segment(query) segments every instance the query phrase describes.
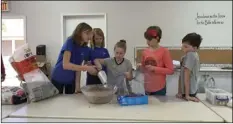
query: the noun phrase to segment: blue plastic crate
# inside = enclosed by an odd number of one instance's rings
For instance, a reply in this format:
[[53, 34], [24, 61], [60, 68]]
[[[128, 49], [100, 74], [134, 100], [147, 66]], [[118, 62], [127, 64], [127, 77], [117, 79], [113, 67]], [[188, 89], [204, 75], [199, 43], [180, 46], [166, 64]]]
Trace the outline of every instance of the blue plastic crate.
[[149, 104], [148, 103], [148, 96], [146, 95], [140, 95], [138, 96], [132, 96], [134, 97], [126, 96], [118, 96], [117, 99], [118, 103], [122, 106], [137, 105]]

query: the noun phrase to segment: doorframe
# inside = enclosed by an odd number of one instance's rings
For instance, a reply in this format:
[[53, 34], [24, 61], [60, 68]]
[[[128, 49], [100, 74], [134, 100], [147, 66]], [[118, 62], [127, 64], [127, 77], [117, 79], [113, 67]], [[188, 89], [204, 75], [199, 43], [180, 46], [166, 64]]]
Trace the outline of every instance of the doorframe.
[[[23, 19], [24, 23], [24, 40], [26, 44], [27, 42], [27, 31], [26, 26], [27, 28], [26, 24], [27, 26], [26, 20], [26, 16], [13, 16], [15, 15], [7, 16], [9, 15], [5, 16], [2, 15], [2, 19]], [[2, 37], [3, 37], [3, 36], [2, 35]]]
[[64, 39], [64, 18], [67, 17], [71, 17], [86, 16], [104, 16], [106, 27], [105, 26], [105, 31], [106, 31], [104, 35], [105, 35], [105, 48], [107, 48], [108, 44], [107, 40], [108, 38], [107, 31], [108, 33], [107, 27], [108, 23], [107, 25], [107, 13], [62, 13], [61, 16], [61, 20], [60, 18], [61, 24], [61, 41], [62, 45], [61, 46], [63, 45], [66, 39]]

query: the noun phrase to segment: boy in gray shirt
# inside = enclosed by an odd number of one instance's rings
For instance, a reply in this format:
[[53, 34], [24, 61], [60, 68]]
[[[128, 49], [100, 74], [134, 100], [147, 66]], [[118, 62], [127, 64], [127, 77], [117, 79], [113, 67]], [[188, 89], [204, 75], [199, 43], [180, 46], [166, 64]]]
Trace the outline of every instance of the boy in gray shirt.
[[115, 86], [116, 85], [118, 89], [117, 92], [118, 95], [124, 95], [128, 93], [132, 93], [131, 87], [128, 81], [132, 80], [132, 66], [131, 62], [127, 59], [124, 58], [124, 57], [126, 50], [126, 41], [124, 40], [119, 40], [121, 41], [117, 42], [114, 48], [114, 51], [115, 57], [103, 59], [97, 59], [94, 61], [96, 66], [99, 71], [102, 70], [102, 66], [100, 65], [105, 65], [107, 69], [107, 83], [113, 86]]
[[182, 50], [185, 54], [181, 59], [181, 67], [179, 79], [178, 93], [176, 96], [179, 98], [184, 98], [189, 101], [199, 102], [199, 101], [196, 97], [197, 89], [198, 91], [197, 84], [198, 75], [200, 68], [200, 64], [199, 57], [197, 51], [202, 41], [202, 37], [198, 34], [194, 33], [188, 33], [182, 40]]

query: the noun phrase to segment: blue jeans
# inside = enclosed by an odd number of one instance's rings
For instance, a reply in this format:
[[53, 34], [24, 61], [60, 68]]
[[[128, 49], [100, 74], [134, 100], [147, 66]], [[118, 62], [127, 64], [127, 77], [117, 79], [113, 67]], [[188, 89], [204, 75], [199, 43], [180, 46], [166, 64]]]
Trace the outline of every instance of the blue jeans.
[[146, 92], [146, 95], [154, 95], [165, 96], [166, 94], [166, 84], [165, 87], [158, 91], [154, 92]]

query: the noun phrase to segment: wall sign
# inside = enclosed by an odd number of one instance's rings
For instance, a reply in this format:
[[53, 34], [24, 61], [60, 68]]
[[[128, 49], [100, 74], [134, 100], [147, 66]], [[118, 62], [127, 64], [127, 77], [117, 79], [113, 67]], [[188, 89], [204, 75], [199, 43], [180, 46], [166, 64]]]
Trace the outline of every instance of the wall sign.
[[9, 1], [6, 1], [2, 0], [1, 3], [1, 8], [2, 12], [5, 11], [9, 11]]
[[220, 24], [224, 24], [224, 20], [226, 17], [227, 16], [221, 13], [206, 14], [202, 13], [197, 13], [196, 19], [194, 20], [196, 20], [196, 24], [199, 25], [207, 25]]

